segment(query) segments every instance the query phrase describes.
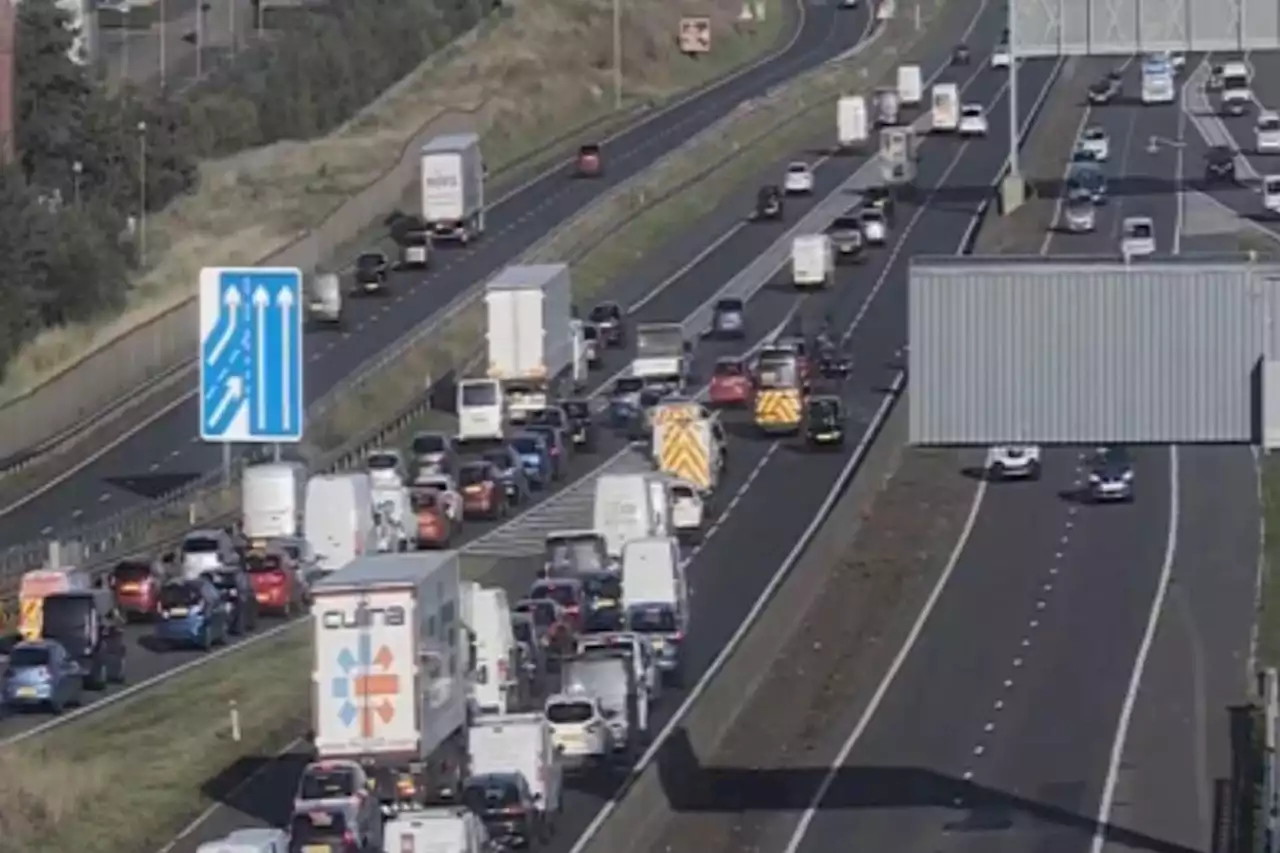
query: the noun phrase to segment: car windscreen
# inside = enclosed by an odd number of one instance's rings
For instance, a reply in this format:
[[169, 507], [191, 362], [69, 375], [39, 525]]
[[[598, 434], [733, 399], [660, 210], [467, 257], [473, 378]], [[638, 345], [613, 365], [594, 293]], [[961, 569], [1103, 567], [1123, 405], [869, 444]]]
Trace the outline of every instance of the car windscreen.
[[531, 646], [534, 642], [532, 627], [528, 621], [522, 619], [520, 620], [514, 620], [512, 624], [514, 638], [519, 643], [523, 643]]
[[714, 309], [719, 312], [730, 312], [736, 313], [744, 311], [744, 305], [741, 300], [731, 299], [718, 301]]
[[411, 447], [412, 452], [416, 455], [423, 455], [443, 452], [445, 449], [445, 441], [443, 436], [435, 435], [418, 435], [413, 439]]
[[339, 767], [311, 766], [306, 769], [299, 786], [298, 798], [302, 800], [314, 800], [347, 798], [356, 795], [358, 781], [355, 773], [351, 768]]
[[170, 584], [162, 588], [160, 595], [160, 605], [165, 608], [194, 606], [202, 601], [202, 597], [199, 587], [192, 584]]
[[587, 325], [583, 327], [583, 334], [584, 340], [591, 341], [598, 340], [599, 334], [598, 330], [595, 326]]
[[550, 601], [545, 601], [541, 603], [534, 601], [529, 601], [521, 608], [522, 612], [526, 612], [530, 615], [537, 626], [546, 627], [554, 624], [556, 616], [556, 612], [554, 607]]
[[466, 486], [487, 482], [488, 470], [487, 466], [481, 466], [469, 465], [462, 468], [459, 473], [459, 485]]
[[547, 560], [553, 568], [563, 571], [573, 569], [580, 571], [591, 571], [602, 567], [598, 542], [594, 536], [585, 537], [565, 537], [552, 540], [547, 543]]
[[642, 379], [637, 377], [625, 377], [615, 381], [612, 392], [614, 395], [633, 394], [640, 392], [644, 388], [644, 383]]
[[516, 452], [522, 455], [530, 455], [537, 454], [541, 452], [539, 441], [532, 437], [518, 437], [513, 439], [511, 443]]
[[358, 270], [363, 271], [373, 271], [383, 264], [384, 260], [379, 254], [366, 253], [360, 255], [357, 259], [356, 265]]
[[1273, 195], [1280, 194], [1280, 178], [1269, 178], [1264, 181], [1264, 192], [1268, 195]]
[[193, 536], [184, 540], [182, 544], [182, 551], [187, 554], [210, 553], [217, 553], [219, 550], [219, 543], [217, 539], [210, 537]]
[[213, 585], [220, 590], [232, 590], [238, 588], [238, 575], [233, 572], [208, 572], [203, 575], [208, 578]]
[[512, 465], [510, 454], [503, 450], [496, 450], [494, 451], [487, 451], [481, 456], [485, 461], [490, 463], [501, 470], [509, 469]]
[[50, 652], [46, 646], [29, 646], [19, 645], [9, 654], [9, 667], [16, 668], [47, 666], [50, 662]]
[[545, 425], [559, 427], [565, 426], [565, 415], [560, 409], [543, 409], [531, 413], [530, 420], [533, 425]]
[[588, 575], [582, 578], [583, 587], [587, 595], [596, 599], [605, 599], [615, 601], [621, 600], [622, 594], [622, 586], [620, 578], [610, 573], [597, 573]]
[[621, 311], [616, 306], [600, 305], [594, 307], [589, 314], [589, 319], [593, 322], [605, 322], [617, 320]]
[[719, 362], [715, 365], [713, 375], [717, 376], [732, 377], [744, 375], [745, 370], [743, 365], [739, 362]]
[[487, 383], [469, 384], [463, 385], [461, 393], [462, 405], [475, 407], [496, 405], [498, 401], [498, 392], [495, 384]]
[[546, 707], [545, 716], [552, 724], [579, 724], [584, 723], [592, 719], [594, 715], [594, 709], [591, 703], [584, 701], [554, 702]]
[[371, 453], [366, 458], [366, 465], [369, 470], [394, 470], [397, 466], [399, 462], [398, 458], [393, 454], [387, 453]]
[[520, 789], [513, 777], [491, 774], [470, 779], [463, 791], [462, 800], [463, 804], [473, 811], [479, 813], [501, 809], [520, 804], [521, 797]]
[[1139, 239], [1144, 239], [1152, 237], [1152, 226], [1148, 223], [1143, 222], [1131, 225], [1128, 229], [1129, 236]]
[[557, 428], [549, 425], [530, 425], [527, 431], [542, 435], [548, 447], [552, 447], [556, 445]]
[[639, 633], [668, 633], [675, 632], [678, 628], [674, 614], [670, 607], [662, 606], [642, 607], [631, 607], [628, 612], [628, 623], [631, 629]]
[[530, 594], [531, 599], [545, 599], [553, 601], [563, 606], [577, 606], [577, 589], [573, 585], [562, 583], [541, 583], [534, 586]]
[[112, 576], [117, 583], [139, 583], [147, 581], [151, 576], [151, 566], [145, 563], [125, 562], [117, 565], [112, 572]]
[[278, 572], [283, 568], [281, 559], [278, 555], [272, 554], [253, 554], [248, 557], [245, 562], [245, 569], [250, 574]]
[[856, 217], [848, 216], [840, 216], [835, 219], [829, 229], [834, 232], [849, 231], [857, 232], [860, 226], [860, 222]]

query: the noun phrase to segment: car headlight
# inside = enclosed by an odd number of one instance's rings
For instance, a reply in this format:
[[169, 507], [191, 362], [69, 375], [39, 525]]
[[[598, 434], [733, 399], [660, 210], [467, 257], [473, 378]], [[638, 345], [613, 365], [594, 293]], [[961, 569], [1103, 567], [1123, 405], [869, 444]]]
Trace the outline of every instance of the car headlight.
[[1092, 484], [1097, 484], [1101, 482], [1101, 477], [1097, 474], [1089, 474], [1089, 482]]
[[1122, 479], [1127, 483], [1132, 481], [1133, 477], [1133, 471], [1126, 471], [1124, 474]]

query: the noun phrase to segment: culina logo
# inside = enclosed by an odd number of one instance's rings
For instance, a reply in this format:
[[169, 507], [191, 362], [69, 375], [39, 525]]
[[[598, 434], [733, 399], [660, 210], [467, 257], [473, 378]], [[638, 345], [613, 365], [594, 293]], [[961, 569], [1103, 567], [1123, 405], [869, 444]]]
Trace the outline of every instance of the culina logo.
[[332, 697], [339, 702], [338, 715], [344, 726], [348, 727], [359, 723], [362, 737], [373, 737], [379, 724], [389, 724], [395, 717], [396, 709], [393, 700], [399, 693], [399, 678], [392, 670], [395, 655], [385, 644], [374, 650], [369, 637], [361, 637], [354, 650], [350, 647], [344, 648], [338, 653], [337, 660], [341, 673], [331, 680]]

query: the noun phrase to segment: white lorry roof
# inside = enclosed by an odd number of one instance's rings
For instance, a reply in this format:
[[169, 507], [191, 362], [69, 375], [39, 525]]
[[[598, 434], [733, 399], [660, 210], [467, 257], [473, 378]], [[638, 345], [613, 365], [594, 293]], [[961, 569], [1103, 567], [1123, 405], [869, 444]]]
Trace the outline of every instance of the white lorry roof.
[[473, 133], [462, 133], [448, 134], [435, 137], [424, 143], [420, 150], [422, 154], [454, 152], [474, 146], [479, 145], [480, 141], [479, 134]]
[[522, 290], [535, 287], [542, 287], [551, 282], [566, 271], [567, 265], [563, 263], [516, 265], [506, 267], [485, 285], [487, 290], [500, 290], [517, 289]]
[[341, 569], [319, 580], [312, 588], [316, 591], [321, 591], [377, 584], [392, 584], [415, 585], [457, 559], [456, 552], [416, 552], [408, 554], [383, 554], [359, 557]]

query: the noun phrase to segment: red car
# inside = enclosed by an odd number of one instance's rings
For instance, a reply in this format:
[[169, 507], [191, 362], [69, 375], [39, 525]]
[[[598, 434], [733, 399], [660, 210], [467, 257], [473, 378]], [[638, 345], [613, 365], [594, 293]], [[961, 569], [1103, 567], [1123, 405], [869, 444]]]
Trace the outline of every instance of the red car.
[[571, 655], [576, 650], [577, 634], [567, 613], [553, 599], [544, 598], [535, 600], [529, 599], [518, 602], [512, 612], [528, 614], [532, 619], [541, 645], [548, 653], [561, 656]]
[[531, 601], [552, 600], [560, 607], [575, 633], [581, 630], [587, 603], [586, 589], [578, 578], [556, 577], [536, 581], [531, 588], [528, 597]]
[[598, 177], [602, 171], [602, 157], [599, 145], [593, 144], [587, 144], [580, 147], [577, 159], [577, 171], [580, 177]]
[[301, 612], [305, 605], [306, 594], [296, 569], [284, 554], [268, 552], [252, 552], [246, 557], [245, 566], [260, 612], [270, 612], [290, 618]]
[[710, 403], [716, 406], [727, 406], [746, 405], [750, 400], [753, 389], [752, 380], [748, 369], [741, 359], [730, 357], [718, 359], [715, 365], [709, 388]]
[[116, 565], [109, 576], [109, 584], [113, 592], [117, 608], [126, 619], [132, 621], [152, 618], [158, 612], [159, 592], [164, 580], [160, 566], [152, 562], [126, 560]]
[[487, 461], [478, 460], [467, 463], [460, 468], [458, 482], [462, 495], [464, 517], [478, 517], [498, 520], [507, 514], [506, 494], [496, 467]]

